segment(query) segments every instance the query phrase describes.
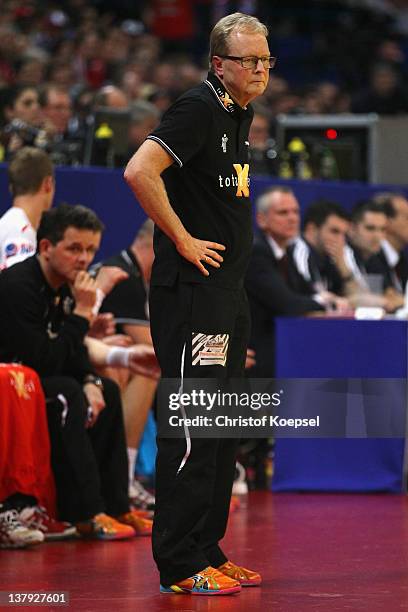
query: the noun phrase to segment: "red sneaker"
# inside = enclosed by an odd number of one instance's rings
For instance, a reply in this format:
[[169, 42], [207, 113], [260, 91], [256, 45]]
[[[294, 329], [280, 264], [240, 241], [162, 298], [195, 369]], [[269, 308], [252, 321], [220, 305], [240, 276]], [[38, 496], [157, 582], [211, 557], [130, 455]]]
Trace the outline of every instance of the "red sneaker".
[[61, 540], [70, 538], [76, 535], [76, 527], [69, 523], [62, 521], [58, 521], [49, 516], [45, 508], [38, 506], [28, 506], [19, 511], [19, 519], [21, 523], [30, 529], [40, 530], [44, 535], [45, 541], [56, 540]]

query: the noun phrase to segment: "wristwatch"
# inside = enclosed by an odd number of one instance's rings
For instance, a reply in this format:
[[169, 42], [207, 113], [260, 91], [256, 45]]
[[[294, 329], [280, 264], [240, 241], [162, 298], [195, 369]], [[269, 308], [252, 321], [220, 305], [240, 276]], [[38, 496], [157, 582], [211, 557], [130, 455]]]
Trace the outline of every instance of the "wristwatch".
[[93, 374], [88, 374], [83, 378], [83, 383], [84, 385], [89, 383], [93, 384], [98, 387], [99, 387], [102, 392], [104, 391], [104, 387], [102, 379], [100, 377]]

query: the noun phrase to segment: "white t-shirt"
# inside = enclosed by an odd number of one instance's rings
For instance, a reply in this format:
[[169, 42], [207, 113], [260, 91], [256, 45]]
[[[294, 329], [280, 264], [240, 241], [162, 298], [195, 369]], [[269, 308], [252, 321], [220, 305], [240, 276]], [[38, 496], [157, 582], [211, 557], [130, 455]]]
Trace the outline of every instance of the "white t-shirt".
[[25, 212], [20, 207], [11, 207], [0, 219], [0, 270], [11, 266], [18, 262], [23, 260], [32, 255], [36, 252], [36, 231], [32, 226]]

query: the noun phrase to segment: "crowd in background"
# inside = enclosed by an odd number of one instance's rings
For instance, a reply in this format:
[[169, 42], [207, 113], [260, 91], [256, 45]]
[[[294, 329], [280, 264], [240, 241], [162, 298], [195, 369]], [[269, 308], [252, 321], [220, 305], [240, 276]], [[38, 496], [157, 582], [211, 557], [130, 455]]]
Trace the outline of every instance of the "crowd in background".
[[[180, 0], [130, 3], [126, 0], [114, 3], [107, 0], [65, 0], [57, 4], [48, 0], [3, 0], [0, 18], [0, 97], [1, 157], [7, 158], [23, 144], [39, 146], [51, 153], [56, 164], [100, 163], [104, 165], [123, 165], [157, 122], [163, 112], [181, 93], [202, 80], [208, 68], [206, 37], [213, 23], [225, 13], [239, 10], [256, 14], [270, 26], [270, 49], [278, 59], [266, 93], [256, 105], [256, 120], [250, 137], [256, 148], [266, 150], [273, 140], [276, 114], [377, 113], [391, 115], [408, 112], [408, 92], [406, 85], [408, 50], [407, 3], [401, 0], [381, 0], [315, 1], [304, 3], [289, 0], [283, 4], [258, 0], [236, 2], [199, 0], [188, 2]], [[129, 109], [131, 126], [127, 149], [118, 160], [98, 159], [86, 151], [86, 139], [93, 126], [93, 114], [100, 108]], [[267, 165], [261, 171], [275, 170]]]

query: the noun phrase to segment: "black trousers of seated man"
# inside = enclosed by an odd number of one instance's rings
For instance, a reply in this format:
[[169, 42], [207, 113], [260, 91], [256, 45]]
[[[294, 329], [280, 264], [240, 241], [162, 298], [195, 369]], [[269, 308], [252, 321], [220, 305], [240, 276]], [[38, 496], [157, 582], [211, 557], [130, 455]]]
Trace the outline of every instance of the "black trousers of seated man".
[[[218, 567], [227, 560], [219, 544], [226, 530], [239, 439], [214, 439], [192, 438], [190, 453], [186, 459], [187, 439], [163, 438], [157, 439], [158, 451], [156, 466], [156, 502], [152, 541], [154, 558], [159, 569], [161, 584], [167, 586], [193, 575], [208, 566]], [[173, 286], [152, 286], [150, 293], [150, 309], [152, 337], [163, 378], [202, 378], [222, 379], [243, 377], [250, 324], [248, 304], [244, 290], [229, 290], [200, 283], [177, 283]], [[207, 365], [205, 352], [206, 336], [219, 335], [228, 341], [226, 364]], [[204, 350], [202, 360], [196, 349], [198, 342]], [[159, 411], [168, 407], [158, 405]]]
[[129, 511], [128, 490], [128, 470], [126, 444], [120, 395], [117, 385], [109, 379], [103, 379], [105, 406], [94, 425], [90, 428], [85, 427], [88, 406], [81, 384], [73, 378], [64, 376], [42, 378], [42, 383], [47, 403], [47, 415], [51, 446], [51, 460], [57, 491], [57, 506], [60, 519], [74, 523], [86, 520], [101, 512], [116, 516]]

